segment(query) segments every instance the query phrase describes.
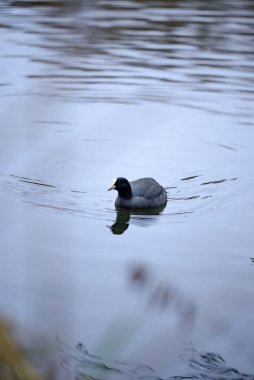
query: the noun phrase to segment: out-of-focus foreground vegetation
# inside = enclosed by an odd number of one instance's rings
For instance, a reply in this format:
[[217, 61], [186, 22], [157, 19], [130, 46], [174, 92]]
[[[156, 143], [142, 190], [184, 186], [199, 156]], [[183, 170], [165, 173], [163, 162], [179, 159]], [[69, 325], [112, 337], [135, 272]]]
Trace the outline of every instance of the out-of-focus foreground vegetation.
[[14, 335], [14, 327], [1, 318], [0, 321], [0, 379], [3, 380], [22, 380], [37, 380], [41, 379], [41, 378], [27, 361], [23, 348], [16, 342]]

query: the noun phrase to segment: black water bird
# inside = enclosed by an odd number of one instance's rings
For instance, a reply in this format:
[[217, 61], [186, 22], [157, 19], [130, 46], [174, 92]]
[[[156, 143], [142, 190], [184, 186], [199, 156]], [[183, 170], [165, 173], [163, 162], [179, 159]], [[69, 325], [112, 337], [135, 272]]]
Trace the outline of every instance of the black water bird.
[[149, 208], [162, 206], [167, 204], [167, 194], [164, 188], [156, 181], [152, 178], [143, 178], [129, 182], [126, 178], [120, 177], [114, 179], [112, 184], [108, 191], [114, 189], [118, 191], [118, 197], [116, 198], [115, 205], [117, 207], [133, 209]]

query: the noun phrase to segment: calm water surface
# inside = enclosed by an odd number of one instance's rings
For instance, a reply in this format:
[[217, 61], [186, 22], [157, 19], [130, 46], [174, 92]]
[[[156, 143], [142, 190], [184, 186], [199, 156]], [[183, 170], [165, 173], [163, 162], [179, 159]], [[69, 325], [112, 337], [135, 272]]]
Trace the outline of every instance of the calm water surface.
[[[56, 346], [56, 362], [62, 378], [85, 378], [89, 375], [97, 379], [156, 379], [161, 378], [254, 379], [254, 301], [253, 167], [254, 161], [254, 6], [252, 1], [102, 1], [4, 1], [0, 5], [1, 54], [0, 67], [1, 124], [0, 151], [0, 174], [1, 214], [0, 316], [13, 320], [30, 349], [37, 335]], [[116, 175], [134, 179], [146, 176], [155, 177], [168, 191], [168, 205], [163, 211], [147, 215], [116, 211], [114, 206], [115, 194], [106, 190]]]

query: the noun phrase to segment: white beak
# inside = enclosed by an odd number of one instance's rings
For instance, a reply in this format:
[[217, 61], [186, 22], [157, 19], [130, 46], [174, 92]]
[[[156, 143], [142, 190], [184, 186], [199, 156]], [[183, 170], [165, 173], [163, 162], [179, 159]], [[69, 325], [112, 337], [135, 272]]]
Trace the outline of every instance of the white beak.
[[109, 187], [108, 191], [112, 190], [116, 188], [115, 184], [117, 179], [114, 179], [112, 184], [110, 188]]

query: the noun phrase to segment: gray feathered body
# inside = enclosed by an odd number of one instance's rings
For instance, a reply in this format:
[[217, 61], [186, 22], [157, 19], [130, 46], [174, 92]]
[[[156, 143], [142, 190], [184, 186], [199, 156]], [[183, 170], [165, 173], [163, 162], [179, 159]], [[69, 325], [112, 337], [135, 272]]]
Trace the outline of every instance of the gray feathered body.
[[152, 178], [140, 178], [142, 179], [135, 180], [130, 182], [131, 187], [132, 191], [132, 197], [129, 199], [124, 198], [118, 195], [118, 196], [115, 202], [116, 207], [131, 208], [133, 209], [138, 208], [145, 208], [158, 207], [164, 205], [167, 201], [167, 194], [164, 188], [156, 181]]

